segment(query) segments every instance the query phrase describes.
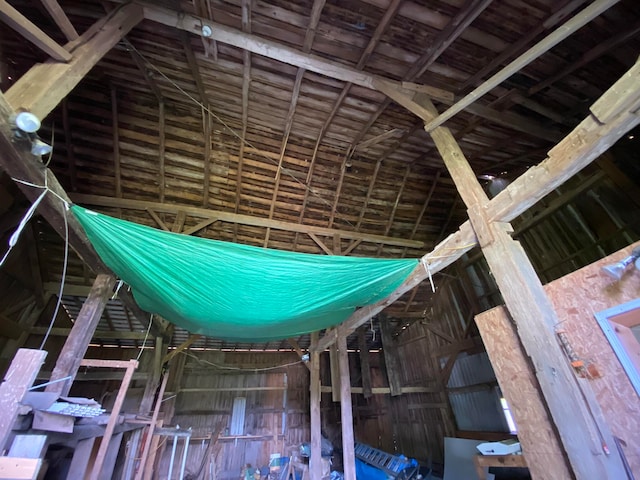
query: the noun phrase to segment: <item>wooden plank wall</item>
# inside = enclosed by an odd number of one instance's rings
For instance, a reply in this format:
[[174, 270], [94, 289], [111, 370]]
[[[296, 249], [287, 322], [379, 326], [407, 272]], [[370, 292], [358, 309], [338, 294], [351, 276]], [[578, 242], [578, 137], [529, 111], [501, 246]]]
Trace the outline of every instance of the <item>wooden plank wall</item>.
[[[640, 400], [613, 350], [594, 317], [595, 313], [640, 297], [640, 271], [630, 268], [621, 281], [615, 282], [600, 270], [602, 266], [614, 263], [629, 255], [634, 246], [628, 246], [620, 251], [546, 285], [545, 289], [553, 304], [570, 345], [580, 359], [593, 363], [602, 376], [588, 380], [587, 384], [594, 392], [613, 434], [623, 440], [624, 452], [635, 475], [640, 474]], [[512, 341], [507, 349], [503, 348], [489, 349], [493, 364], [507, 399], [510, 403], [520, 430], [534, 436], [533, 441], [549, 434], [542, 431], [544, 423], [539, 418], [531, 416], [533, 396], [520, 396], [517, 392], [536, 390], [537, 386], [532, 376], [518, 374], [520, 367], [517, 359], [521, 358], [523, 362], [526, 355], [519, 350], [519, 344]], [[478, 316], [478, 323], [487, 326], [487, 333], [498, 324], [509, 327], [508, 313], [502, 306]], [[535, 462], [550, 461], [551, 457], [540, 452], [542, 456]], [[516, 340], [512, 337], [501, 335], [501, 342], [506, 344], [509, 337]]]
[[[301, 443], [310, 441], [309, 413], [308, 408], [309, 372], [294, 353], [271, 352], [215, 352], [209, 351], [188, 357], [181, 380], [172, 425], [192, 428], [192, 438], [188, 455], [186, 473], [195, 474], [200, 466], [211, 434], [220, 430], [223, 436], [218, 443], [219, 452], [216, 457], [216, 479], [239, 479], [242, 467], [248, 464], [257, 467], [268, 465], [271, 454], [277, 453], [288, 457]], [[236, 436], [229, 435], [233, 402], [236, 397], [246, 397], [245, 429], [244, 435]], [[170, 452], [168, 447], [159, 465], [159, 472], [167, 472]], [[174, 479], [178, 473], [174, 466]], [[178, 456], [183, 452], [179, 446]], [[291, 364], [282, 368], [271, 368]]]

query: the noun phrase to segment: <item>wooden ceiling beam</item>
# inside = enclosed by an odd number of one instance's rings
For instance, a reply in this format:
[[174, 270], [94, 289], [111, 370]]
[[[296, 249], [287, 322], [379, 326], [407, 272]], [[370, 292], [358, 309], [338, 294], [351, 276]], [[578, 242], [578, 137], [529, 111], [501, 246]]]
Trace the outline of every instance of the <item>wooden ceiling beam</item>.
[[[420, 58], [409, 71], [405, 78], [412, 79], [420, 77], [440, 56], [464, 31], [494, 0], [468, 0], [455, 17], [451, 19], [443, 30], [439, 32], [436, 37]], [[427, 90], [425, 93], [430, 94]]]
[[[144, 4], [144, 15], [146, 19], [172, 27], [188, 31], [201, 36], [203, 26], [209, 26], [212, 30], [211, 38], [226, 44], [230, 45], [307, 70], [339, 80], [356, 84], [374, 90], [373, 81], [381, 77], [364, 72], [337, 62], [330, 61], [322, 57], [302, 52], [294, 48], [228, 27], [194, 15], [175, 11], [157, 6]], [[450, 98], [450, 92], [434, 87], [433, 93], [440, 91], [443, 98]], [[388, 80], [399, 85], [401, 83], [392, 80]]]
[[61, 62], [68, 62], [72, 59], [72, 54], [63, 48], [17, 10], [4, 0], [0, 0], [0, 19], [11, 28], [18, 32], [22, 36], [55, 60]]
[[547, 78], [543, 81], [533, 86], [527, 91], [527, 95], [532, 95], [552, 85], [556, 82], [564, 78], [576, 70], [607, 53], [620, 45], [636, 36], [640, 33], [640, 21], [632, 25], [632, 27], [619, 33], [607, 40], [599, 44], [585, 53], [578, 59], [566, 65], [555, 74]]
[[[475, 103], [467, 106], [466, 111], [507, 128], [522, 132], [547, 141], [553, 143], [559, 141], [562, 137], [561, 133], [550, 128], [546, 128], [537, 122], [515, 113], [498, 111], [487, 106]], [[409, 90], [398, 87], [385, 81], [376, 81], [375, 84], [378, 90], [386, 94], [397, 103], [404, 107], [429, 124], [433, 124], [434, 116], [426, 110], [418, 103], [413, 99], [422, 94]], [[470, 128], [474, 128], [473, 124]]]
[[511, 45], [492, 60], [484, 67], [466, 80], [457, 91], [460, 93], [465, 91], [469, 88], [474, 86], [479, 82], [487, 75], [499, 66], [503, 64], [506, 60], [522, 53], [526, 47], [537, 38], [540, 34], [556, 25], [562, 21], [574, 11], [582, 5], [588, 2], [588, 0], [565, 0], [559, 5], [558, 9], [547, 18], [543, 20], [525, 35]]
[[193, 75], [200, 101], [203, 105], [207, 106], [209, 102], [208, 101], [199, 67], [196, 60], [191, 43], [190, 35], [185, 31], [179, 31], [178, 33], [186, 56], [189, 67]]
[[126, 4], [116, 9], [98, 22], [77, 39], [72, 52], [73, 56], [68, 63], [61, 63], [50, 60], [34, 66], [5, 92], [6, 101], [14, 110], [25, 109], [31, 112], [39, 118], [44, 119], [83, 78], [94, 65], [126, 34], [143, 19], [143, 12], [140, 6], [133, 4]]
[[573, 33], [621, 0], [597, 0], [577, 14], [564, 24], [495, 74], [435, 118], [426, 125], [425, 129], [430, 132], [469, 106], [505, 80], [513, 75], [542, 55]]
[[[487, 203], [486, 216], [489, 221], [500, 222], [510, 222], [602, 154], [627, 132], [640, 123], [640, 85], [637, 80], [640, 76], [640, 60], [595, 102], [591, 109], [592, 114], [585, 119], [569, 134], [551, 150], [545, 160], [530, 169]], [[374, 304], [360, 309], [343, 322], [341, 330], [348, 335], [425, 279], [453, 263], [477, 244], [477, 238], [468, 220], [461, 225], [458, 231], [448, 237], [422, 258], [422, 264], [388, 297]], [[335, 328], [318, 342], [317, 349], [322, 352], [337, 339]]]
[[57, 0], [41, 0], [46, 9], [60, 29], [69, 41], [76, 40], [79, 36], [77, 32], [60, 6]]
[[72, 200], [76, 203], [95, 206], [170, 213], [176, 214], [180, 211], [184, 211], [188, 215], [204, 219], [209, 219], [213, 218], [218, 221], [282, 230], [307, 234], [312, 233], [316, 235], [332, 237], [337, 234], [346, 239], [361, 240], [366, 242], [414, 248], [424, 248], [424, 243], [420, 241], [389, 237], [379, 235], [353, 231], [326, 228], [245, 215], [190, 206], [129, 199], [119, 199], [110, 197], [82, 194], [72, 194]]

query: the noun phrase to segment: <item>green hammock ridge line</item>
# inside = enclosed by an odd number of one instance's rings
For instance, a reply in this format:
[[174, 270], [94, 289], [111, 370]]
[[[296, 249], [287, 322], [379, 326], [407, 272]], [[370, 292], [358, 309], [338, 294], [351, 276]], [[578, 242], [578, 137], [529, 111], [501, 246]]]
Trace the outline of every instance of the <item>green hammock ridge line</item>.
[[392, 293], [418, 265], [418, 259], [385, 259], [305, 254], [255, 247], [167, 232], [111, 217], [75, 205], [71, 208], [97, 252], [108, 267], [131, 287], [134, 297], [142, 309], [159, 315], [190, 332], [227, 340], [261, 342], [294, 337], [338, 324], [347, 318], [358, 308], [377, 302]]

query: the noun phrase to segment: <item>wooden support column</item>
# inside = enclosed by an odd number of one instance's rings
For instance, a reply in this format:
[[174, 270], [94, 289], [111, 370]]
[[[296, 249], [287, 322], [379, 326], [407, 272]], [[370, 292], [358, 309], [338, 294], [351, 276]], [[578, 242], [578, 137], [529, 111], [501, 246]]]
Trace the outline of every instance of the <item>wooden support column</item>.
[[339, 330], [337, 343], [340, 369], [340, 385], [342, 437], [344, 480], [356, 480], [355, 467], [355, 443], [353, 427], [353, 421], [351, 389], [348, 354], [347, 345], [347, 335]]
[[330, 367], [332, 394], [332, 402], [340, 402], [340, 390], [338, 387], [340, 384], [340, 380], [339, 357], [338, 352], [336, 344], [332, 344], [329, 350]]
[[151, 410], [156, 392], [161, 379], [162, 374], [163, 358], [165, 357], [168, 343], [165, 343], [163, 348], [163, 337], [156, 337], [154, 352], [154, 359], [149, 378], [145, 387], [145, 388], [139, 409], [139, 414], [144, 415], [148, 415]]
[[2, 413], [0, 416], [0, 452], [4, 449], [5, 445], [15, 421], [22, 398], [33, 383], [48, 353], [42, 350], [20, 349], [14, 358], [0, 386], [0, 410]]
[[381, 316], [380, 319], [380, 324], [381, 338], [383, 346], [383, 352], [385, 361], [385, 365], [391, 394], [391, 396], [397, 396], [402, 394], [402, 379], [400, 362], [397, 350], [397, 346], [390, 327], [388, 319]]
[[[310, 480], [322, 480], [321, 442], [322, 444], [321, 429], [321, 395], [320, 388], [321, 384], [320, 379], [320, 353], [312, 348], [310, 355], [310, 360], [309, 364], [310, 370], [310, 418], [311, 440], [311, 449], [309, 465]], [[311, 335], [311, 345], [316, 346], [319, 338], [319, 332], [313, 332]]]
[[[575, 474], [578, 479], [604, 478], [624, 478], [623, 465], [617, 450], [612, 447], [615, 443], [607, 424], [600, 420], [602, 416], [592, 391], [581, 390], [557, 341], [554, 330], [559, 321], [536, 273], [520, 244], [511, 238], [511, 224], [488, 220], [487, 207], [489, 201], [463, 154], [449, 130], [443, 127], [439, 127], [430, 133], [457, 188], [467, 207], [470, 221], [484, 255], [503, 296], [505, 303], [518, 327], [518, 334], [527, 353], [532, 359], [541, 388], [572, 465]], [[421, 97], [419, 105], [432, 115], [438, 112], [429, 100]], [[607, 449], [612, 454], [604, 454]]]
[[[93, 286], [63, 347], [51, 376], [51, 381], [60, 380], [47, 386], [45, 391], [58, 393], [62, 396], [68, 395], [73, 381], [103, 312], [105, 306], [112, 293], [116, 280], [113, 275], [101, 274], [96, 277]], [[65, 380], [61, 380], [66, 377], [70, 377]]]
[[66, 480], [71, 480], [84, 479], [91, 458], [91, 454], [97, 437], [92, 437], [86, 439], [80, 440], [74, 450], [74, 452], [67, 474]]
[[372, 387], [369, 352], [366, 340], [366, 335], [365, 326], [357, 330], [361, 372], [363, 395], [365, 399], [366, 399], [372, 396], [372, 392], [371, 385]]
[[[82, 360], [82, 366], [88, 366], [126, 368], [125, 374], [121, 384], [116, 398], [97, 453], [96, 458], [93, 464], [89, 480], [102, 480], [104, 477], [102, 472], [104, 463], [108, 460], [107, 454], [111, 447], [111, 442], [114, 430], [130, 383], [133, 377], [133, 374], [138, 365], [138, 361], [132, 359], [127, 362], [121, 361], [99, 360]], [[109, 474], [107, 478], [112, 477]]]
[[[607, 424], [601, 420], [602, 415], [592, 390], [580, 388], [556, 338], [555, 329], [559, 321], [536, 273], [521, 245], [509, 236], [510, 224], [488, 223], [473, 209], [469, 209], [470, 219], [489, 235], [490, 243], [483, 245], [482, 250], [508, 308], [517, 326], [519, 336], [525, 350], [532, 361], [539, 384], [554, 422], [559, 432], [577, 479], [606, 478], [625, 478], [624, 469], [612, 435]], [[611, 451], [610, 455], [605, 454], [605, 448]]]

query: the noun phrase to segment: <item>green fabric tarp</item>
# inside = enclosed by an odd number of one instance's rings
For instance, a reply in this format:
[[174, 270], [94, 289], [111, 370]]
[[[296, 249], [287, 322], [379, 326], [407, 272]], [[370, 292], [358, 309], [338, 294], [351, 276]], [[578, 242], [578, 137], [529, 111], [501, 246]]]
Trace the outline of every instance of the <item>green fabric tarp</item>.
[[412, 271], [419, 261], [415, 259], [379, 259], [306, 254], [267, 249], [195, 237], [163, 231], [103, 215], [74, 205], [71, 209], [82, 225], [95, 249], [108, 267], [132, 288], [134, 297], [142, 309], [159, 315], [191, 332], [228, 340], [266, 341], [293, 337], [337, 324], [349, 317], [357, 308], [373, 303], [389, 295]]

